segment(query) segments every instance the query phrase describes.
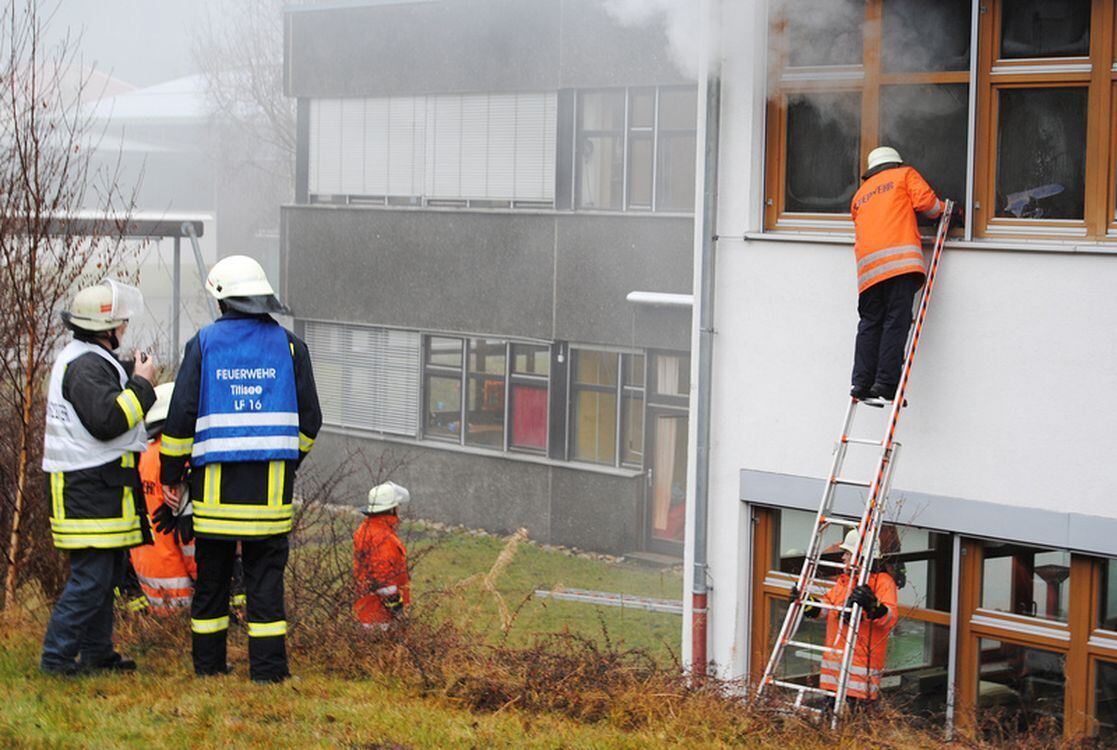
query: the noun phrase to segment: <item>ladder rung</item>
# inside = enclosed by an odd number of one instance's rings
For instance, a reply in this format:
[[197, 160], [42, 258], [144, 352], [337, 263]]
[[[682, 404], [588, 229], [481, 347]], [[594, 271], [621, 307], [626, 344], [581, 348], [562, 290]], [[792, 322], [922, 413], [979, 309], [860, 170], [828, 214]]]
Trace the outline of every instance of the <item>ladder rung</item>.
[[816, 563], [821, 567], [825, 567], [837, 569], [845, 569], [845, 564], [841, 562], [833, 561], [820, 558]]
[[843, 437], [843, 442], [850, 444], [865, 445], [878, 446], [882, 446], [882, 441], [862, 438], [855, 438]]
[[848, 607], [840, 605], [835, 605], [824, 602], [809, 602], [806, 606], [816, 607], [821, 609], [845, 612], [852, 610]]
[[771, 679], [770, 683], [782, 688], [831, 696], [836, 694], [832, 691], [826, 690], [821, 688], [817, 688], [810, 686], [773, 679]]
[[856, 528], [860, 526], [860, 520], [846, 519], [835, 517], [827, 517], [823, 519], [823, 523], [829, 525], [839, 525], [851, 528]]
[[792, 640], [787, 641], [787, 645], [818, 652], [825, 653], [832, 650], [832, 649], [825, 646]]
[[847, 479], [843, 477], [834, 477], [831, 481], [835, 484], [839, 484], [864, 488], [868, 488], [871, 487], [871, 483], [862, 481]]

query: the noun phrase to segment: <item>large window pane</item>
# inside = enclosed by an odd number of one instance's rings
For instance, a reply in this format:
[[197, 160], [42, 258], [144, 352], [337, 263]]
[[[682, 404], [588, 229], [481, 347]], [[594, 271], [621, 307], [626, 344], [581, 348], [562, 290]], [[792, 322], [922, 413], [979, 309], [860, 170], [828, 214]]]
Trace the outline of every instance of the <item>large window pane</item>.
[[578, 205], [584, 208], [621, 209], [624, 174], [625, 95], [623, 91], [587, 92], [580, 96], [580, 117], [578, 157], [579, 161]]
[[1004, 217], [1058, 219], [1082, 219], [1084, 214], [1084, 193], [1087, 89], [1066, 88], [1003, 89], [999, 91], [999, 111], [996, 182], [996, 215]]
[[1100, 594], [1098, 620], [1097, 626], [1108, 630], [1117, 631], [1117, 559], [1109, 559], [1103, 562], [1100, 584]]
[[653, 452], [649, 462], [652, 469], [652, 488], [651, 531], [654, 538], [683, 543], [685, 532], [688, 417], [680, 415], [661, 414], [654, 417], [652, 442]]
[[940, 196], [957, 200], [965, 199], [968, 86], [964, 84], [885, 86], [881, 88], [880, 108], [881, 116], [881, 143], [896, 147], [906, 163], [919, 171]]
[[971, 0], [889, 0], [883, 4], [882, 68], [888, 72], [957, 71], [968, 70], [970, 65], [970, 38], [972, 7]]
[[985, 608], [1066, 623], [1069, 599], [1070, 556], [1068, 552], [988, 541], [984, 544], [984, 556], [981, 606]]
[[1096, 709], [1095, 716], [1097, 721], [1098, 735], [1101, 740], [1117, 741], [1117, 664], [1098, 661], [1096, 669], [1096, 685], [1095, 689]]
[[617, 399], [615, 393], [582, 390], [577, 392], [574, 401], [574, 459], [612, 465], [616, 463], [616, 437]]
[[790, 66], [847, 65], [861, 64], [863, 55], [863, 30], [865, 19], [865, 0], [850, 0], [842, 3], [831, 0], [783, 0], [777, 4], [783, 8], [787, 21], [787, 46]]
[[661, 211], [675, 211], [684, 212], [693, 211], [694, 207], [696, 134], [661, 133], [660, 139], [656, 177], [657, 187], [657, 209]]
[[990, 735], [1027, 731], [1055, 735], [1061, 732], [1063, 711], [1065, 656], [1054, 652], [988, 639], [979, 639], [980, 658], [978, 692], [978, 716], [983, 729]]
[[426, 381], [427, 403], [425, 426], [425, 434], [429, 437], [440, 437], [458, 440], [461, 432], [461, 378], [437, 376], [428, 376]]
[[655, 355], [655, 394], [670, 396], [689, 396], [690, 388], [690, 357], [685, 355]]
[[[779, 666], [777, 677], [803, 683], [809, 675], [817, 677], [821, 670], [821, 653], [810, 649], [789, 648]], [[821, 616], [815, 619], [804, 618], [795, 636], [795, 641], [817, 645], [825, 645], [826, 617]], [[770, 605], [769, 640], [767, 653], [771, 653], [788, 609], [788, 602], [784, 598], [777, 599], [767, 598]], [[812, 683], [817, 685], [817, 679]]]
[[1084, 56], [1089, 55], [1091, 0], [1002, 0], [1001, 56], [1005, 58], [1020, 58], [1066, 56]]
[[882, 686], [888, 695], [889, 705], [906, 713], [934, 721], [945, 717], [946, 705], [950, 634], [950, 627], [904, 617], [899, 621], [890, 635], [886, 663], [886, 673], [899, 673], [894, 677], [884, 679]]
[[624, 394], [622, 406], [622, 463], [639, 466], [643, 464], [644, 442], [644, 406], [643, 391], [636, 395]]
[[796, 212], [845, 213], [858, 186], [859, 169], [860, 117], [861, 97], [858, 92], [798, 94], [789, 97], [787, 119], [786, 210]]
[[548, 422], [548, 390], [546, 386], [538, 386], [513, 383], [512, 387], [511, 444], [516, 447], [545, 450], [547, 446]]
[[469, 376], [469, 384], [466, 443], [497, 448], [503, 448], [504, 438], [505, 381], [502, 373], [498, 376]]
[[628, 176], [628, 208], [650, 210], [652, 206], [653, 139], [651, 133], [630, 133]]

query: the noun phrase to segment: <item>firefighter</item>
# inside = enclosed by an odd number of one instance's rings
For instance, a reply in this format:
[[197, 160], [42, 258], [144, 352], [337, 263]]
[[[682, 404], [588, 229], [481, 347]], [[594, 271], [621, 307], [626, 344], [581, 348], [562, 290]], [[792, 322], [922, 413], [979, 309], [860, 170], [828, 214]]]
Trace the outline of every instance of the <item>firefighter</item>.
[[873, 405], [882, 405], [893, 400], [898, 386], [908, 331], [912, 322], [913, 297], [923, 284], [925, 276], [921, 242], [916, 213], [930, 220], [939, 219], [946, 205], [916, 170], [903, 164], [900, 154], [893, 148], [884, 145], [870, 152], [860, 188], [852, 199], [851, 211], [855, 226], [855, 249], [857, 272], [859, 325], [857, 330], [851, 392], [852, 397]]
[[[193, 535], [189, 516], [174, 517], [164, 505], [160, 476], [160, 451], [163, 427], [174, 387], [174, 383], [164, 383], [155, 388], [156, 400], [145, 419], [149, 443], [147, 449], [139, 460], [139, 469], [147, 510], [154, 522], [153, 545], [133, 548], [130, 555], [139, 585], [152, 611], [159, 614], [190, 606], [196, 577]], [[167, 511], [160, 511], [162, 505]]]
[[354, 533], [354, 574], [360, 596], [354, 604], [354, 611], [358, 620], [367, 627], [378, 627], [386, 631], [395, 619], [399, 618], [410, 603], [410, 582], [405, 548], [397, 534], [399, 505], [409, 502], [409, 491], [390, 481], [373, 487], [369, 492], [365, 513], [366, 519]]
[[242, 550], [246, 600], [245, 624], [249, 638], [249, 675], [255, 682], [279, 682], [289, 677], [285, 640], [284, 575], [293, 516], [292, 497], [296, 469], [312, 447], [322, 420], [308, 349], [303, 341], [277, 323], [269, 313], [285, 313], [259, 263], [245, 256], [229, 256], [216, 263], [206, 279], [206, 290], [217, 299], [222, 316], [187, 342], [163, 432], [161, 479], [166, 504], [172, 508], [178, 506], [181, 484], [186, 480], [192, 500], [197, 578], [191, 612], [193, 665], [197, 675], [227, 674], [226, 638], [229, 621], [229, 589], [239, 540]]
[[[881, 676], [886, 664], [888, 637], [898, 618], [896, 583], [882, 566], [879, 545], [874, 545], [872, 569], [867, 583], [853, 588], [848, 574], [843, 573], [822, 598], [823, 603], [840, 607], [857, 603], [864, 611], [854, 650], [847, 686], [847, 695], [853, 702], [878, 701]], [[825, 644], [830, 650], [823, 654], [820, 681], [820, 688], [836, 691], [844, 641], [849, 637], [849, 626], [840, 610], [827, 609], [827, 628]], [[855, 529], [849, 531], [840, 546], [843, 564], [848, 565], [859, 544], [859, 532]], [[808, 617], [818, 617], [821, 607], [811, 607], [808, 601], [803, 614]]]
[[91, 670], [135, 670], [135, 662], [118, 655], [112, 643], [114, 590], [123, 579], [126, 549], [151, 542], [137, 467], [137, 456], [147, 447], [143, 416], [154, 403], [155, 360], [136, 350], [133, 361], [120, 361], [114, 354], [131, 318], [143, 309], [142, 295], [134, 287], [107, 280], [79, 291], [61, 318], [74, 336], [55, 360], [49, 380], [43, 460], [51, 502], [50, 524], [55, 546], [70, 553], [70, 574], [62, 594], [54, 606], [44, 640], [40, 664], [41, 671], [64, 676]]

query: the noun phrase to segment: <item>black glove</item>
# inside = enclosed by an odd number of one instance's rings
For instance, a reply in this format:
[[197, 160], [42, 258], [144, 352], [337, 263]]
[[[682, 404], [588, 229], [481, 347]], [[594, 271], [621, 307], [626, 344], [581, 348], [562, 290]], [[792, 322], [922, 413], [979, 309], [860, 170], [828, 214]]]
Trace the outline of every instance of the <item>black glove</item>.
[[965, 223], [965, 214], [964, 209], [958, 201], [953, 204], [952, 214], [951, 217], [953, 226], [963, 226]]
[[863, 584], [856, 587], [851, 591], [847, 600], [847, 605], [857, 604], [863, 609], [867, 618], [873, 620], [880, 618], [887, 614], [887, 607], [879, 602], [876, 596], [867, 585]]
[[[808, 600], [804, 597], [803, 604], [803, 613], [806, 618], [811, 619], [817, 618], [821, 611], [820, 607], [812, 606]], [[788, 601], [793, 603], [800, 597], [800, 591], [797, 585], [793, 585], [788, 596]]]
[[794, 602], [799, 598], [800, 592], [797, 585], [793, 585], [789, 592], [788, 597], [788, 602]]
[[175, 517], [175, 526], [172, 532], [173, 537], [179, 545], [189, 544], [194, 539], [193, 518], [192, 514], [184, 513]]
[[152, 524], [159, 533], [164, 534], [173, 533], [176, 528], [176, 518], [172, 509], [166, 503], [162, 503], [151, 516]]
[[393, 618], [397, 618], [403, 614], [403, 602], [401, 594], [398, 592], [381, 598], [381, 602]]

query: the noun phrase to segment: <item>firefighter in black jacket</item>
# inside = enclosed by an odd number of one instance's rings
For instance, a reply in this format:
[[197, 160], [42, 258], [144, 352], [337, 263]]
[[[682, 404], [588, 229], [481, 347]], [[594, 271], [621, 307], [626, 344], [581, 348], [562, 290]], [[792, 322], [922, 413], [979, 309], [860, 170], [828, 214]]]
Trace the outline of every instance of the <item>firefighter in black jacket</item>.
[[54, 609], [45, 635], [40, 665], [43, 672], [64, 675], [98, 669], [133, 670], [136, 664], [115, 652], [112, 641], [114, 589], [123, 577], [126, 549], [151, 541], [137, 466], [137, 455], [146, 448], [145, 413], [154, 403], [155, 361], [137, 351], [134, 362], [121, 362], [111, 353], [118, 347], [130, 317], [142, 311], [142, 297], [136, 288], [109, 280], [78, 292], [70, 309], [61, 315], [75, 336], [54, 362], [49, 385], [43, 460], [51, 502], [50, 522], [55, 546], [70, 553], [70, 576]]
[[206, 281], [206, 289], [217, 299], [223, 315], [187, 343], [163, 432], [161, 478], [167, 505], [177, 506], [180, 484], [188, 481], [193, 508], [197, 578], [192, 608], [192, 641], [195, 672], [200, 676], [227, 673], [226, 650], [229, 590], [237, 544], [241, 542], [247, 605], [245, 621], [249, 638], [250, 677], [257, 682], [280, 682], [289, 676], [285, 644], [284, 571], [288, 555], [288, 533], [292, 527], [292, 497], [296, 468], [311, 448], [322, 421], [308, 349], [302, 341], [271, 318], [269, 312], [284, 312], [259, 264], [247, 256], [230, 256], [216, 263]]

